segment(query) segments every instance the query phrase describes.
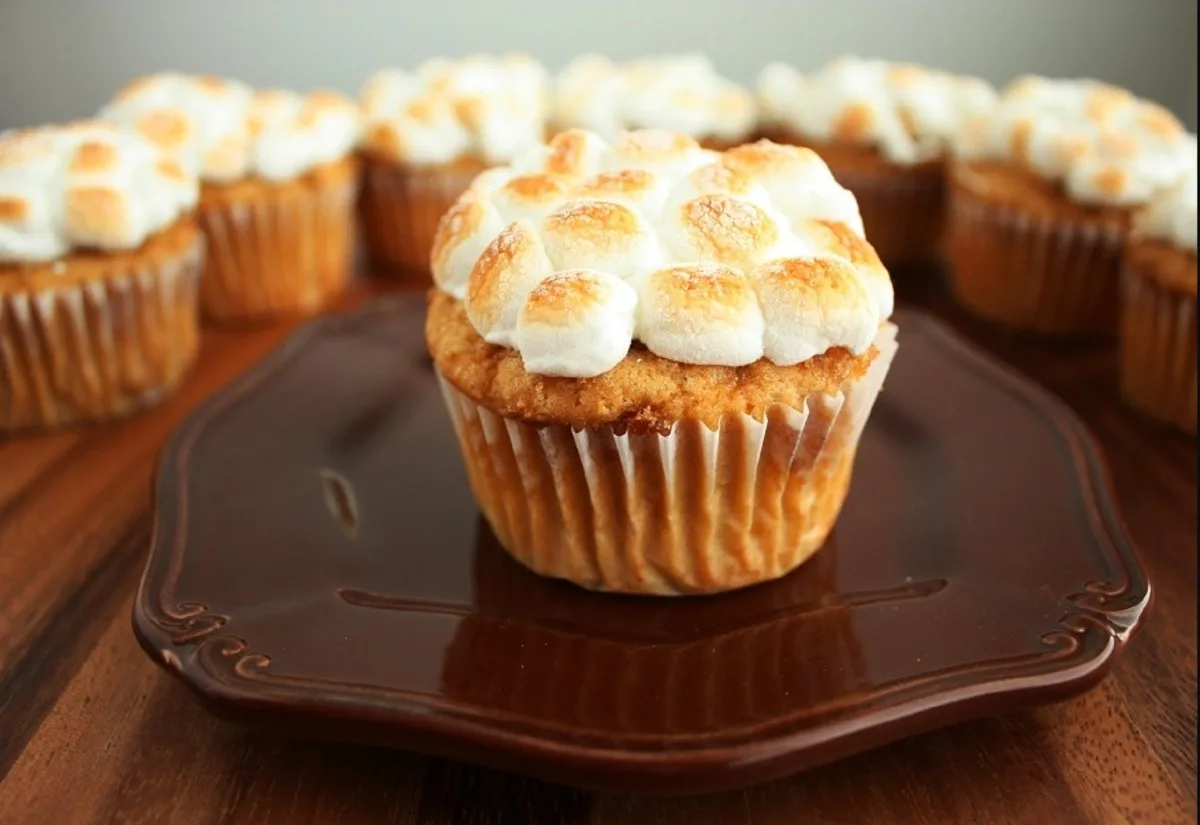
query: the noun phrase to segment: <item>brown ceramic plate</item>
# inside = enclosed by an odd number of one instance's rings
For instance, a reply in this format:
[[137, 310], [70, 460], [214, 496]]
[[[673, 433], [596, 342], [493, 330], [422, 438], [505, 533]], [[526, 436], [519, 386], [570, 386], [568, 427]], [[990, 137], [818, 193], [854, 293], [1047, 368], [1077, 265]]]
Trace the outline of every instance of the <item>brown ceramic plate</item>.
[[447, 756], [581, 786], [663, 793], [721, 789], [766, 780], [941, 725], [1077, 694], [1103, 677], [1151, 602], [1149, 584], [1115, 512], [1096, 448], [1064, 406], [972, 351], [928, 317], [902, 310], [900, 352], [863, 440], [852, 491], [832, 539], [814, 559], [782, 581], [716, 597], [665, 600], [600, 595], [534, 576], [504, 555], [478, 516], [422, 342], [422, 296], [387, 298], [358, 313], [315, 322], [195, 414], [172, 438], [158, 473], [154, 540], [135, 608], [135, 629], [145, 648], [222, 717], [286, 734], [378, 743]]

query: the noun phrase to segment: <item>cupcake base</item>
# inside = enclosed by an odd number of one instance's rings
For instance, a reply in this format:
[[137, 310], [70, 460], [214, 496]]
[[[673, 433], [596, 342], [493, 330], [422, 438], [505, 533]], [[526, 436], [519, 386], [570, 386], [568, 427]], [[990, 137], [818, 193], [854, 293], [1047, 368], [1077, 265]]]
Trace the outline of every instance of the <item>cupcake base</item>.
[[280, 184], [253, 178], [228, 185], [205, 185], [196, 216], [208, 240], [208, 258], [201, 289], [201, 306], [205, 318], [222, 324], [252, 323], [314, 314], [343, 292], [353, 272], [354, 230], [354, 202], [357, 185], [355, 160], [348, 159], [314, 169], [299, 179]]
[[895, 327], [886, 324], [876, 342], [878, 353], [865, 374], [834, 395], [813, 394], [798, 408], [775, 404], [760, 421], [748, 415], [725, 415], [714, 429], [697, 420], [680, 420], [666, 433], [635, 433], [614, 425], [577, 429], [565, 424], [541, 425], [496, 413], [471, 399], [439, 373], [445, 399], [458, 436], [474, 495], [501, 545], [519, 561], [541, 575], [566, 579], [589, 589], [659, 595], [720, 592], [778, 578], [801, 564], [820, 548], [832, 528], [848, 490], [859, 438], [895, 351]]
[[1194, 436], [1197, 432], [1197, 261], [1195, 253], [1150, 240], [1136, 240], [1129, 245], [1121, 275], [1121, 298], [1119, 376], [1122, 395], [1129, 404], [1145, 414]]
[[1116, 332], [1121, 249], [1129, 218], [1124, 210], [1088, 208], [1072, 203], [1046, 183], [1027, 173], [991, 165], [957, 165], [952, 172], [949, 230], [950, 283], [957, 300], [975, 316], [1012, 328], [1054, 335], [1110, 335]]
[[465, 160], [441, 166], [425, 167], [403, 167], [395, 161], [363, 154], [363, 182], [358, 204], [358, 212], [367, 252], [373, 264], [384, 274], [402, 279], [414, 285], [427, 286], [432, 284], [429, 259], [439, 220], [486, 166], [476, 160]]
[[133, 253], [79, 254], [52, 263], [0, 268], [0, 433], [117, 418], [155, 403], [177, 385], [195, 359], [198, 348], [198, 284], [204, 257], [203, 237], [191, 221], [182, 221], [158, 234]]

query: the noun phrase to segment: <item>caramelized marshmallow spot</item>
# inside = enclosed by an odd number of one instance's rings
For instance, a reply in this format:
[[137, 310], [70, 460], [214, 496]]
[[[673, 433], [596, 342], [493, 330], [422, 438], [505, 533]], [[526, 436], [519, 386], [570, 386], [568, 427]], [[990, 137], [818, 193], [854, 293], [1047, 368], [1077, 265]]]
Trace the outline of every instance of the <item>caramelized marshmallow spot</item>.
[[465, 303], [468, 318], [484, 340], [495, 345], [513, 346], [513, 336], [520, 310], [530, 292], [554, 272], [534, 225], [526, 221], [518, 221], [509, 225], [485, 248], [470, 273]]
[[750, 274], [763, 313], [765, 325], [764, 354], [772, 362], [784, 366], [804, 362], [835, 347], [843, 347], [858, 355], [869, 347], [877, 332], [880, 319], [875, 303], [853, 267], [846, 260], [830, 256], [795, 258], [773, 261], [759, 267]]
[[752, 363], [763, 356], [764, 318], [752, 285], [744, 273], [732, 267], [709, 263], [669, 267], [652, 273], [640, 284], [636, 335], [654, 354], [682, 363], [739, 366]]
[[544, 280], [530, 292], [520, 312], [514, 338], [527, 372], [579, 378], [594, 377], [612, 369], [627, 355], [633, 336], [637, 293], [630, 285], [606, 272], [582, 269], [570, 269], [558, 273]]

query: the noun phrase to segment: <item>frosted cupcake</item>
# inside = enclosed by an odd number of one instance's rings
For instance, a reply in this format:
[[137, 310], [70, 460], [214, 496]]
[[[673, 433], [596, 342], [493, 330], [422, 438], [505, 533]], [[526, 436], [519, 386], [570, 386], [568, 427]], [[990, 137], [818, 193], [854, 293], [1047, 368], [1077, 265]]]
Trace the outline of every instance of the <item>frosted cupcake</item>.
[[157, 401], [177, 384], [195, 358], [198, 344], [197, 284], [203, 261], [203, 240], [191, 216], [198, 197], [197, 180], [146, 140], [97, 121], [0, 133], [0, 433], [117, 417]]
[[895, 350], [891, 280], [864, 236], [855, 200], [812, 151], [762, 142], [719, 153], [703, 149], [688, 136], [657, 131], [625, 132], [611, 145], [592, 133], [569, 130], [514, 165], [482, 174], [442, 220], [430, 262], [438, 288], [431, 292], [426, 334], [479, 505], [502, 546], [533, 571], [601, 590], [662, 594], [717, 592], [780, 577], [821, 547], [847, 494], [858, 439]]
[[569, 63], [555, 78], [553, 120], [556, 129], [584, 128], [610, 140], [624, 130], [650, 128], [667, 130], [687, 135], [709, 148], [723, 148], [745, 142], [755, 127], [756, 111], [752, 93], [718, 74], [708, 58], [697, 53], [649, 57], [617, 64], [600, 55], [584, 55]]
[[438, 221], [481, 170], [506, 163], [544, 141], [548, 108], [547, 78], [543, 67], [527, 55], [476, 55], [457, 60], [438, 59], [425, 62], [411, 72], [391, 68], [375, 74], [366, 84], [361, 97], [366, 126], [361, 152], [364, 168], [360, 213], [367, 250], [374, 261], [402, 275], [428, 282], [428, 259]]
[[1120, 377], [1122, 393], [1131, 405], [1194, 436], [1197, 430], [1197, 170], [1193, 165], [1180, 181], [1154, 198], [1134, 219], [1131, 235], [1125, 249], [1122, 276], [1120, 329]]
[[939, 254], [943, 227], [946, 161], [954, 138], [968, 119], [989, 111], [997, 99], [994, 90], [981, 79], [950, 74], [908, 64], [843, 57], [808, 75], [782, 63], [768, 64], [759, 75], [757, 90], [763, 134], [777, 141], [812, 147], [827, 163], [838, 180], [856, 194], [872, 244], [888, 265], [929, 261]]
[[223, 322], [255, 321], [313, 314], [342, 292], [352, 273], [354, 229], [353, 212], [357, 175], [353, 152], [361, 128], [357, 109], [351, 102], [329, 91], [304, 95], [278, 90], [256, 91], [237, 81], [201, 76], [163, 74], [137, 79], [123, 90], [100, 112], [102, 117], [146, 136], [200, 176], [203, 185], [196, 217], [207, 239], [209, 254], [200, 294], [204, 316]]
[[1196, 141], [1169, 112], [1126, 91], [1091, 80], [1052, 80], [1029, 76], [1010, 84], [992, 114], [968, 123], [957, 144], [961, 160], [952, 171], [949, 251], [952, 287], [963, 306], [980, 317], [1016, 328], [1055, 334], [1113, 334], [1117, 329], [1119, 271], [1123, 246], [1133, 213], [1196, 161]]

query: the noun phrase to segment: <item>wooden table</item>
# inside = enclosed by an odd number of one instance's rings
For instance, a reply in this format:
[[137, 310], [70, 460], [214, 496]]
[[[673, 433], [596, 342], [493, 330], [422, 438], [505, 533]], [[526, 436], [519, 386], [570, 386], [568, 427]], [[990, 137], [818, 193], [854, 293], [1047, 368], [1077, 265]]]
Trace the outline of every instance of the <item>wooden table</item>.
[[[358, 747], [270, 740], [210, 719], [180, 684], [156, 668], [138, 647], [130, 628], [131, 601], [148, 543], [151, 472], [166, 435], [198, 403], [263, 356], [289, 331], [283, 327], [245, 333], [210, 332], [196, 371], [178, 394], [153, 412], [108, 426], [0, 442], [0, 824], [52, 825], [75, 823], [551, 823], [721, 823], [1056, 823], [1194, 823], [1197, 813], [1196, 443], [1138, 419], [1119, 404], [1113, 384], [1114, 356], [1110, 346], [1033, 343], [982, 329], [955, 311], [931, 275], [899, 276], [901, 298], [932, 310], [987, 348], [1061, 395], [1092, 429], [1109, 458], [1119, 500], [1158, 592], [1148, 625], [1099, 688], [1067, 703], [936, 732], [766, 786], [714, 796], [666, 800], [590, 794], [415, 755]], [[364, 286], [350, 303], [371, 297]]]

